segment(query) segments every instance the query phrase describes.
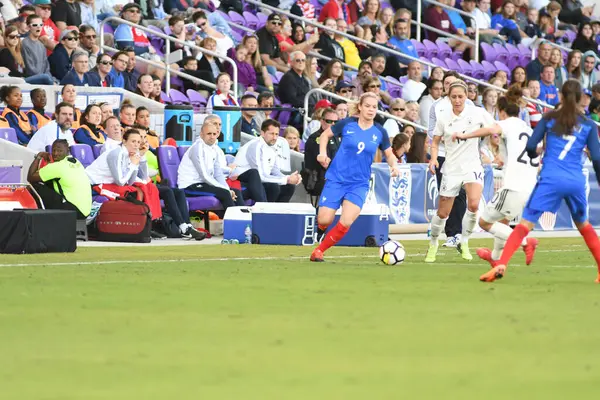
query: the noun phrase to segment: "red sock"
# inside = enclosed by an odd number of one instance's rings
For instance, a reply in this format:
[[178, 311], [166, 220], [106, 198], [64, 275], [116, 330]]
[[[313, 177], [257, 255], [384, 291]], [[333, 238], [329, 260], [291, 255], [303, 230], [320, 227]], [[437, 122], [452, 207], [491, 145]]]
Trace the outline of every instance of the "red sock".
[[579, 231], [583, 237], [597, 264], [598, 270], [600, 274], [600, 241], [592, 225], [591, 224], [587, 224]]
[[350, 229], [340, 223], [342, 222], [338, 222], [329, 232], [325, 237], [321, 244], [317, 248], [323, 252], [324, 252], [331, 247], [341, 240], [348, 231]]
[[529, 233], [529, 229], [525, 226], [519, 223], [513, 230], [506, 243], [500, 259], [498, 263], [506, 266], [512, 257], [515, 252], [520, 248], [523, 240]]
[[318, 230], [321, 230], [319, 231], [325, 232], [329, 226], [329, 225], [322, 224], [318, 224]]

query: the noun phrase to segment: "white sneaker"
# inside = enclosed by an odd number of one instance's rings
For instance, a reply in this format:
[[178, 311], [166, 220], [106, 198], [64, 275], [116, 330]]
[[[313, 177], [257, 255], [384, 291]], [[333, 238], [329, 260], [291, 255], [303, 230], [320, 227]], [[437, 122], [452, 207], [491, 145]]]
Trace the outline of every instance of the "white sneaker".
[[442, 243], [442, 247], [451, 248], [456, 248], [459, 242], [461, 241], [457, 240], [456, 236], [454, 237], [449, 237], [443, 245]]

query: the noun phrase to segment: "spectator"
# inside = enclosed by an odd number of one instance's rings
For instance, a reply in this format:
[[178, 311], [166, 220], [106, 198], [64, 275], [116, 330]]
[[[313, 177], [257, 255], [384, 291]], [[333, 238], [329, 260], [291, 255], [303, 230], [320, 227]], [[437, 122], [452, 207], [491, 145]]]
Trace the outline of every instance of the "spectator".
[[374, 25], [381, 26], [380, 20], [376, 19], [381, 7], [379, 0], [366, 0], [364, 4], [364, 8], [362, 12], [362, 16], [358, 20], [356, 23], [357, 25], [362, 27], [365, 26], [370, 26]]
[[432, 106], [438, 99], [442, 97], [443, 91], [443, 84], [441, 80], [429, 79], [427, 85], [427, 94], [423, 96], [419, 99], [420, 121], [424, 124], [428, 124], [430, 112]]
[[[431, 5], [425, 12], [424, 19], [425, 23], [439, 30], [459, 36], [459, 37], [466, 38], [464, 32], [459, 32], [450, 20], [449, 16], [442, 7], [435, 5]], [[456, 39], [450, 38], [447, 42], [450, 47], [459, 52], [464, 52], [471, 45]], [[429, 32], [428, 34], [429, 40], [435, 42], [439, 36], [436, 32]]]
[[260, 92], [267, 91], [273, 91], [273, 84], [268, 72], [262, 60], [258, 46], [258, 38], [254, 35], [249, 36], [245, 36], [242, 41], [242, 45], [244, 45], [248, 51], [247, 57], [246, 61], [251, 64], [255, 71], [257, 80], [257, 84], [256, 91]]
[[72, 131], [71, 131], [74, 115], [74, 107], [66, 102], [57, 103], [55, 110], [55, 120], [50, 122], [47, 124], [33, 135], [27, 145], [28, 148], [36, 152], [45, 151], [47, 145], [51, 145], [55, 140], [60, 139], [66, 140], [69, 146], [75, 144]]
[[348, 117], [349, 110], [347, 102], [342, 100], [336, 100], [334, 104], [335, 104], [335, 108], [336, 112], [338, 115], [338, 120], [340, 120], [344, 119]]
[[420, 124], [420, 119], [419, 121], [420, 113], [420, 108], [418, 103], [414, 101], [410, 101], [406, 103], [406, 118], [407, 120], [415, 123]]
[[[399, 19], [394, 22], [394, 30], [395, 36], [390, 38], [388, 44], [393, 48], [402, 53], [417, 59], [419, 58], [418, 54], [414, 46], [409, 37], [410, 28], [407, 20]], [[402, 67], [407, 66], [411, 60], [400, 56], [396, 56], [399, 63]]]
[[320, 54], [329, 58], [335, 58], [339, 60], [345, 60], [345, 55], [343, 47], [335, 40], [335, 31], [337, 28], [336, 18], [327, 18], [323, 24], [328, 28], [323, 31], [319, 37], [319, 41], [316, 43], [315, 48]]
[[98, 104], [100, 105], [102, 112], [102, 125], [109, 117], [114, 116], [114, 115], [112, 107], [109, 103], [103, 102]]
[[[236, 48], [237, 49], [233, 58], [237, 67], [238, 75], [238, 95], [242, 94], [246, 91], [254, 92], [256, 87], [256, 73], [251, 64], [246, 61], [248, 52], [247, 48], [241, 44]], [[228, 63], [227, 66], [227, 71], [231, 77], [233, 75], [233, 66]]]
[[244, 175], [248, 170], [253, 169], [258, 170], [267, 201], [272, 202], [289, 202], [295, 191], [295, 185], [301, 183], [301, 178], [297, 171], [288, 176], [284, 175], [281, 171], [279, 164], [279, 158], [274, 148], [278, 138], [280, 126], [279, 122], [271, 119], [266, 119], [261, 126], [261, 137], [253, 140], [242, 146], [236, 156], [235, 163], [237, 167], [233, 174], [239, 174], [239, 180], [243, 185], [245, 182]]
[[[353, 67], [358, 68], [361, 61], [358, 49], [355, 43], [350, 39], [337, 33], [335, 35], [335, 40], [339, 43], [342, 48], [344, 52], [345, 58], [345, 63]], [[347, 32], [348, 26], [344, 18], [337, 18], [336, 23], [338, 31], [343, 32]]]
[[144, 202], [149, 207], [152, 221], [160, 219], [162, 215], [158, 190], [154, 184], [149, 180], [147, 161], [145, 155], [148, 149], [141, 145], [141, 136], [137, 130], [130, 129], [125, 132], [122, 145], [103, 153], [91, 164], [86, 168], [86, 172], [96, 193], [112, 199], [126, 196], [130, 193], [137, 195], [137, 199]]
[[371, 57], [372, 72], [373, 76], [378, 79], [381, 85], [380, 96], [382, 97], [382, 101], [386, 104], [389, 104], [391, 100], [391, 97], [387, 91], [387, 84], [383, 77], [384, 72], [386, 69], [386, 56], [382, 53], [378, 53]]
[[566, 70], [563, 66], [563, 59], [561, 51], [557, 48], [553, 48], [551, 51], [551, 56], [548, 64], [555, 68], [555, 79], [554, 84], [557, 88], [562, 87], [563, 83], [568, 79], [568, 75]]
[[[242, 110], [242, 122], [241, 131], [256, 137], [260, 137], [260, 129], [257, 124], [254, 118], [256, 114], [256, 111], [246, 110]], [[256, 97], [250, 94], [246, 94], [241, 99], [241, 104], [242, 108], [254, 108], [258, 107], [258, 103]]]
[[256, 36], [257, 35], [260, 54], [263, 63], [266, 67], [270, 74], [275, 75], [276, 71], [286, 72], [290, 69], [282, 59], [278, 41], [276, 36], [281, 31], [282, 21], [279, 15], [271, 13], [268, 18], [265, 26], [257, 31]]
[[[222, 32], [212, 26], [210, 19], [204, 11], [198, 11], [193, 14], [192, 19], [196, 25], [197, 33], [197, 38], [205, 39], [211, 37], [215, 42], [215, 49], [214, 51], [222, 56], [226, 56], [229, 49], [234, 48], [234, 43], [230, 35]], [[211, 15], [218, 15], [216, 12]]]
[[[378, 105], [378, 111], [384, 111], [385, 109], [383, 102], [381, 99], [381, 83], [378, 78], [372, 76], [366, 79], [363, 84], [363, 92], [371, 92], [376, 94], [379, 98]], [[386, 119], [380, 114], [376, 114], [375, 120], [378, 124], [383, 125]]]
[[[221, 62], [219, 58], [213, 56], [207, 53], [200, 53], [202, 57], [198, 59], [198, 71], [209, 71], [213, 79], [208, 82], [216, 82], [217, 77], [222, 73], [225, 72], [225, 69]], [[208, 37], [201, 41], [200, 46], [212, 52], [216, 52], [216, 41], [212, 38]]]
[[25, 82], [31, 84], [41, 84], [52, 85], [54, 80], [48, 75], [43, 74], [24, 77], [25, 65], [22, 53], [22, 47], [17, 28], [14, 26], [8, 26], [4, 32], [5, 48], [0, 50], [0, 66], [9, 69], [9, 77], [24, 78]]
[[125, 88], [125, 79], [124, 74], [126, 70], [129, 61], [129, 57], [127, 53], [123, 51], [120, 51], [112, 56], [113, 65], [111, 70], [109, 74], [113, 87]]
[[559, 103], [558, 89], [554, 84], [555, 76], [554, 69], [551, 65], [543, 66], [541, 77], [540, 86], [540, 95], [539, 99], [544, 102], [549, 104], [555, 106]]
[[82, 29], [81, 25], [85, 25], [83, 26], [89, 27], [95, 31], [99, 28], [98, 20], [96, 11], [95, 7], [95, 0], [80, 0], [79, 3], [81, 10], [81, 20], [80, 29], [80, 33]]
[[[392, 138], [401, 132], [404, 126], [402, 122], [392, 118], [387, 118], [384, 124], [383, 123], [383, 127], [387, 132], [389, 137]], [[394, 98], [390, 105], [389, 113], [394, 116], [400, 118], [404, 119], [406, 112], [406, 104], [404, 100], [400, 98]]]
[[292, 68], [282, 76], [279, 85], [278, 92], [278, 96], [281, 102], [289, 104], [297, 108], [302, 108], [304, 104], [304, 99], [311, 87], [310, 83], [303, 77], [303, 73], [306, 62], [306, 57], [304, 53], [298, 51], [291, 54], [291, 60]]
[[145, 138], [152, 151], [156, 150], [160, 145], [160, 139], [158, 134], [154, 131], [150, 129], [150, 114], [149, 110], [145, 107], [141, 106], [136, 109], [136, 124], [134, 125], [138, 127], [138, 130], [142, 130], [145, 135]]
[[426, 84], [422, 82], [422, 67], [420, 63], [416, 61], [413, 61], [408, 64], [408, 80], [404, 84], [402, 91], [402, 98], [406, 101], [418, 101], [421, 97], [427, 86]]
[[523, 29], [527, 36], [531, 38], [536, 37], [540, 38], [544, 38], [545, 36], [538, 24], [539, 18], [539, 10], [536, 8], [529, 8], [527, 12], [527, 18], [526, 23], [524, 29]]
[[468, 82], [467, 85], [468, 89], [467, 94], [467, 98], [473, 102], [473, 104], [481, 106], [478, 99], [479, 95], [478, 85], [472, 82]]
[[367, 60], [363, 60], [359, 66], [357, 76], [353, 79], [352, 84], [355, 86], [354, 97], [359, 97], [363, 92], [363, 87], [366, 80], [372, 77], [372, 66], [371, 61]]
[[394, 10], [390, 7], [381, 7], [378, 16], [377, 20], [380, 24], [381, 28], [385, 29], [386, 32], [389, 38], [392, 36], [394, 32], [393, 26], [394, 16]]
[[[79, 50], [83, 51], [87, 53], [89, 58], [89, 68], [92, 69], [96, 67], [98, 55], [100, 54], [100, 49], [96, 42], [97, 35], [95, 30], [93, 26], [87, 25], [82, 25], [79, 29]], [[84, 1], [91, 1], [93, 4], [93, 0], [86, 0]]]
[[479, 29], [480, 39], [482, 42], [491, 43], [498, 38], [502, 40], [506, 40], [506, 37], [500, 36], [500, 32], [496, 29], [492, 29], [491, 25], [490, 4], [491, 4], [490, 0], [477, 0], [477, 8], [475, 8], [472, 14], [477, 24], [477, 28]]
[[[273, 107], [274, 103], [274, 94], [268, 91], [264, 91], [259, 94], [257, 99], [259, 108], [269, 108]], [[266, 119], [270, 119], [270, 114], [271, 116], [272, 111], [268, 110], [262, 110], [257, 112], [253, 119], [257, 122], [257, 126], [261, 126]]]
[[395, 135], [392, 141], [392, 150], [398, 161], [398, 163], [407, 163], [407, 154], [410, 149], [410, 138], [407, 134], [403, 133], [398, 133], [400, 134]]
[[137, 81], [137, 88], [135, 93], [148, 99], [152, 99], [152, 95], [154, 90], [153, 80], [151, 75], [147, 74], [143, 74], [145, 75], [140, 75]]
[[350, 99], [352, 98], [353, 89], [355, 88], [353, 84], [342, 80], [336, 84], [335, 89], [335, 93], [340, 96]]
[[35, 132], [43, 127], [52, 120], [47, 116], [44, 109], [45, 109], [47, 102], [47, 96], [45, 90], [41, 88], [37, 88], [30, 91], [30, 96], [33, 108], [28, 111], [27, 114], [33, 132]]
[[[205, 81], [214, 83], [214, 79], [212, 72], [204, 70], [199, 72], [198, 67], [198, 60], [193, 57], [186, 57], [182, 60], [183, 68], [183, 72], [187, 74], [203, 80]], [[188, 90], [194, 90], [200, 92], [203, 96], [207, 97], [209, 96], [208, 87], [201, 83], [197, 83], [189, 79], [183, 78], [182, 77], [184, 93]], [[154, 97], [157, 91], [159, 96], [161, 91], [160, 80], [157, 88], [156, 82], [153, 81], [153, 95]]]
[[[137, 88], [137, 83], [140, 76], [141, 72], [136, 69], [136, 54], [133, 48], [127, 48], [124, 50], [128, 56], [128, 60], [127, 67], [123, 74], [125, 83], [125, 89], [131, 92], [135, 92]], [[159, 75], [159, 68], [155, 71], [160, 77], [164, 76], [164, 71], [160, 71]]]
[[589, 107], [590, 117], [593, 121], [600, 122], [600, 101], [593, 99], [595, 100], [591, 100]]
[[27, 77], [44, 74], [50, 76], [51, 72], [45, 46], [40, 41], [41, 30], [43, 25], [40, 17], [36, 15], [31, 15], [27, 17], [27, 24], [29, 28], [29, 35], [23, 39], [21, 43], [22, 55], [24, 63], [24, 75]]
[[58, 29], [62, 32], [69, 26], [79, 27], [82, 23], [81, 16], [81, 7], [80, 3], [73, 0], [57, 0], [52, 10], [52, 19], [55, 23]]
[[308, 39], [303, 38], [297, 42], [292, 39], [292, 24], [290, 20], [286, 18], [283, 22], [281, 31], [276, 36], [279, 44], [280, 50], [283, 55], [282, 57], [285, 61], [288, 57], [286, 56], [295, 51], [300, 51], [307, 53], [312, 50], [319, 39], [319, 35], [317, 31], [315, 34], [310, 35]]
[[303, 75], [308, 82], [309, 82], [311, 87], [319, 87], [318, 79], [320, 78], [320, 74], [318, 70], [318, 63], [316, 57], [307, 56], [306, 58], [305, 67], [303, 73]]
[[573, 79], [580, 80], [581, 76], [581, 63], [582, 53], [578, 50], [573, 50], [568, 54], [566, 68], [569, 79]]
[[325, 90], [332, 92], [334, 92], [336, 87], [338, 83], [343, 82], [344, 77], [343, 70], [343, 66], [340, 60], [332, 59], [326, 65], [317, 81], [320, 87]]
[[408, 163], [426, 163], [427, 161], [428, 148], [427, 141], [427, 134], [420, 132], [416, 132], [411, 138], [410, 145], [410, 149], [406, 156]]
[[114, 116], [110, 116], [104, 121], [102, 126], [104, 131], [107, 136], [101, 152], [109, 151], [115, 148], [120, 146], [122, 142], [122, 128], [118, 118]]
[[537, 26], [539, 27], [539, 33], [541, 33], [540, 37], [552, 42], [556, 42], [556, 38], [554, 34], [554, 21], [552, 17], [545, 8], [539, 11], [538, 16]]
[[6, 21], [12, 20], [18, 17], [18, 10], [22, 3], [19, 1], [8, 0], [4, 0], [0, 5], [0, 15], [2, 15]]
[[343, 16], [343, 17], [348, 25], [352, 24], [353, 22], [350, 17], [348, 6], [344, 0], [329, 0], [329, 2], [325, 4], [320, 13], [318, 19], [319, 22], [323, 23], [327, 18], [333, 18], [334, 20]]
[[6, 106], [2, 112], [1, 117], [7, 120], [10, 127], [14, 129], [17, 135], [19, 144], [26, 145], [30, 140], [33, 132], [27, 114], [21, 110], [22, 102], [23, 102], [21, 89], [15, 86], [2, 86], [0, 89], [0, 101], [6, 104]]
[[589, 117], [590, 116], [590, 112], [589, 107], [591, 103], [591, 99], [592, 95], [590, 90], [588, 89], [583, 89], [583, 94], [581, 98], [580, 105], [583, 110], [585, 115]]
[[231, 94], [231, 84], [232, 86], [231, 77], [226, 73], [222, 73], [217, 76], [216, 83], [217, 88], [214, 94], [210, 96], [207, 102], [206, 111], [207, 114], [211, 114], [214, 107], [237, 107], [238, 105], [237, 101]]
[[291, 151], [292, 150], [297, 152], [301, 152], [300, 147], [300, 135], [297, 129], [291, 126], [289, 126], [284, 129], [283, 136], [288, 143]]
[[87, 74], [89, 86], [100, 87], [112, 87], [112, 78], [110, 75], [112, 68], [113, 62], [109, 54], [100, 54], [97, 58], [97, 62], [95, 67]]
[[[145, 32], [141, 30], [125, 24], [119, 24], [114, 33], [114, 37], [117, 49], [124, 49], [128, 47], [132, 47], [136, 55], [142, 55], [147, 53], [154, 54], [157, 52], [152, 46]], [[142, 18], [140, 5], [133, 3], [129, 3], [124, 5], [121, 11], [121, 17], [127, 21], [135, 24], [139, 24]]]
[[498, 96], [498, 92], [495, 88], [488, 87], [483, 91], [482, 96], [482, 106], [489, 114], [493, 116], [495, 120], [499, 119], [497, 106]]
[[511, 1], [505, 1], [503, 4], [501, 13], [495, 14], [491, 20], [491, 27], [499, 31], [500, 34], [508, 38], [509, 43], [516, 45], [521, 44], [521, 33], [514, 18], [516, 7]]
[[407, 135], [411, 138], [416, 132], [416, 128], [412, 125], [407, 124], [407, 125], [404, 126], [401, 132]]
[[62, 87], [61, 93], [62, 101], [67, 103], [71, 105], [74, 109], [74, 116], [71, 127], [76, 130], [79, 126], [81, 115], [81, 111], [75, 106], [77, 95], [77, 93], [74, 85], [70, 84], [67, 84]]
[[[544, 108], [539, 105], [534, 103], [528, 102], [526, 108], [529, 115], [530, 123], [532, 128], [536, 128], [535, 127], [541, 119], [544, 112]], [[540, 82], [536, 80], [530, 80], [527, 87], [530, 93], [530, 98], [538, 100], [540, 96], [541, 87], [540, 86]]]
[[[28, 36], [29, 32], [29, 27], [27, 23], [27, 16], [31, 15], [36, 13], [32, 11], [23, 11], [17, 18], [9, 22], [9, 26], [11, 25], [16, 27], [18, 31], [20, 38], [22, 39]], [[0, 43], [3, 45], [5, 43]]]
[[[168, 25], [171, 32], [169, 36], [180, 40], [186, 42], [191, 41], [195, 30], [194, 26], [191, 25], [187, 28], [186, 28], [184, 19], [179, 16], [172, 16], [168, 21]], [[185, 46], [179, 43], [175, 42], [170, 42], [170, 54], [182, 49], [183, 58], [193, 56], [193, 51], [189, 46]], [[165, 46], [163, 47], [163, 51], [166, 55], [167, 53], [166, 45], [167, 41], [165, 41]]]
[[127, 130], [133, 128], [135, 123], [136, 115], [136, 108], [130, 103], [123, 102], [120, 108], [119, 112], [120, 122], [123, 129]]
[[161, 97], [161, 93], [162, 83], [161, 78], [155, 75], [151, 75], [153, 79], [153, 92], [152, 96], [154, 100], [158, 102], [163, 103], [163, 101]]
[[43, 21], [43, 25], [39, 40], [43, 43], [47, 50], [48, 57], [57, 44], [58, 44], [61, 30], [60, 31], [51, 17], [52, 7], [52, 0], [36, 0], [31, 3], [35, 6], [35, 14], [39, 16]]
[[[475, 17], [474, 17], [476, 6], [476, 0], [463, 0], [460, 4], [463, 12], [470, 14], [470, 16], [461, 14], [459, 14], [461, 17], [465, 26], [465, 34], [470, 37], [473, 37], [475, 34], [475, 21], [474, 23]], [[451, 6], [456, 0], [451, 0], [450, 2]], [[453, 20], [452, 14], [449, 14], [451, 19]], [[491, 19], [490, 22], [491, 25]]]
[[463, 16], [460, 15], [456, 9], [456, 0], [444, 0], [440, 2], [453, 8], [451, 9], [444, 9], [448, 16], [451, 22], [455, 27], [459, 33], [466, 35], [471, 36], [467, 31], [467, 26], [464, 20], [463, 21]]
[[[312, 119], [309, 125], [303, 134], [302, 140], [306, 142], [309, 140], [310, 136], [317, 132], [321, 133], [336, 123], [339, 119], [336, 111], [332, 108], [332, 104], [326, 100], [321, 100], [317, 105], [314, 112]], [[323, 107], [320, 106], [320, 102], [324, 103]]]
[[90, 104], [83, 112], [81, 117], [80, 126], [73, 135], [73, 137], [76, 143], [87, 144], [90, 146], [100, 145], [105, 143], [106, 135], [103, 131], [101, 125], [102, 115], [102, 111], [99, 105], [95, 104]]
[[533, 60], [526, 66], [527, 78], [529, 80], [539, 80], [542, 72], [542, 68], [549, 63], [551, 52], [551, 45], [547, 42], [543, 41], [539, 46], [538, 51], [537, 58]]
[[[27, 179], [42, 199], [45, 209], [54, 209], [75, 211], [78, 219], [85, 219], [90, 214], [92, 202], [89, 180], [82, 164], [75, 158], [70, 155], [68, 141], [63, 139], [56, 139], [52, 144], [52, 155], [42, 151], [36, 155], [29, 169]], [[47, 163], [44, 167], [40, 168], [42, 160]]]
[[302, 16], [307, 19], [311, 20], [315, 20], [315, 6], [308, 0], [296, 0], [296, 5], [300, 8]]
[[595, 100], [600, 101], [600, 83], [597, 83], [592, 86], [592, 94], [593, 100]]
[[88, 57], [87, 53], [82, 52], [78, 52], [74, 53], [72, 57], [72, 62], [73, 66], [71, 70], [67, 73], [61, 81], [61, 85], [70, 84], [77, 86], [93, 86], [89, 78], [89, 72]]
[[503, 158], [501, 153], [500, 144], [500, 138], [498, 134], [495, 134], [490, 136], [484, 140], [484, 144], [481, 148], [481, 156], [483, 164], [494, 164], [497, 168], [501, 168], [504, 164]]
[[583, 54], [583, 62], [581, 68], [581, 81], [583, 89], [591, 89], [594, 84], [598, 82], [595, 69], [599, 62], [599, 59], [593, 51], [588, 51]]
[[499, 81], [497, 85], [494, 85], [502, 88], [507, 89], [508, 85], [508, 75], [505, 71], [501, 70], [497, 70], [492, 76], [490, 80], [490, 82], [495, 80]]
[[517, 66], [512, 70], [511, 75], [511, 85], [517, 84], [518, 86], [522, 88], [526, 87], [526, 72], [524, 68], [520, 66]]
[[61, 32], [59, 45], [57, 45], [48, 59], [52, 75], [60, 81], [65, 77], [72, 67], [72, 57], [78, 45], [79, 36], [77, 30], [73, 29], [66, 29]]

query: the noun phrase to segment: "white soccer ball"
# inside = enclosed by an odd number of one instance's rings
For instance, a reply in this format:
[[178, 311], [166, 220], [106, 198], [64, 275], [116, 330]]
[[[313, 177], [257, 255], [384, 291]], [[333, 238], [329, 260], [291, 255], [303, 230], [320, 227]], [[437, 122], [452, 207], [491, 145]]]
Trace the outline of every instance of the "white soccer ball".
[[382, 245], [379, 249], [380, 260], [387, 265], [393, 265], [400, 264], [404, 261], [406, 253], [404, 248], [402, 244], [393, 240], [389, 240]]

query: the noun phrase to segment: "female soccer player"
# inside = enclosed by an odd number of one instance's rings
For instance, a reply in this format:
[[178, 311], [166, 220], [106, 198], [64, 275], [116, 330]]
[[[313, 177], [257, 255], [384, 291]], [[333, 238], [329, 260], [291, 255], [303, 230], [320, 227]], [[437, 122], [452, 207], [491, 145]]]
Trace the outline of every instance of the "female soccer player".
[[520, 224], [516, 226], [509, 237], [497, 266], [479, 278], [484, 282], [491, 282], [504, 276], [509, 261], [524, 239], [533, 228], [536, 222], [544, 212], [557, 212], [562, 200], [566, 202], [576, 226], [583, 237], [598, 266], [598, 275], [595, 283], [600, 283], [600, 242], [594, 228], [589, 224], [587, 215], [586, 178], [582, 172], [583, 168], [582, 163], [584, 151], [587, 146], [597, 178], [600, 184], [600, 146], [597, 127], [594, 122], [584, 117], [579, 105], [582, 95], [582, 87], [578, 80], [569, 79], [561, 88], [562, 100], [561, 107], [546, 114], [537, 125], [526, 146], [526, 151], [531, 160], [537, 156], [538, 144], [545, 139], [546, 145], [540, 176], [523, 212]]
[[[374, 122], [377, 111], [379, 96], [373, 93], [364, 93], [360, 98], [358, 105], [358, 117], [351, 117], [338, 122], [323, 132], [319, 139], [319, 145], [320, 153], [317, 157], [317, 161], [326, 169], [326, 182], [319, 201], [318, 222], [318, 235], [321, 236], [333, 221], [338, 208], [342, 205], [342, 212], [338, 224], [328, 232], [321, 244], [314, 250], [310, 257], [311, 261], [320, 262], [324, 261], [323, 254], [326, 250], [342, 239], [358, 216], [365, 201], [369, 188], [369, 182], [371, 174], [371, 165], [378, 148], [384, 152], [387, 162], [391, 169], [391, 177], [399, 176], [397, 160], [392, 151], [386, 130], [380, 125]], [[334, 135], [342, 139], [341, 144], [332, 162], [327, 155], [327, 144]]]
[[452, 106], [439, 112], [435, 127], [431, 150], [430, 170], [433, 175], [439, 166], [437, 158], [440, 142], [444, 139], [445, 147], [445, 161], [442, 167], [442, 181], [440, 187], [438, 209], [431, 222], [431, 239], [425, 262], [431, 263], [435, 262], [438, 249], [438, 237], [443, 230], [453, 205], [454, 199], [459, 193], [460, 189], [464, 187], [467, 198], [467, 209], [462, 221], [462, 236], [457, 248], [463, 259], [470, 261], [473, 258], [468, 247], [468, 241], [476, 223], [476, 217], [483, 188], [483, 169], [479, 153], [479, 138], [463, 139], [453, 142], [452, 138], [454, 133], [458, 132], [469, 133], [483, 126], [488, 126], [495, 123], [493, 117], [485, 110], [470, 104], [466, 104], [468, 90], [467, 85], [462, 81], [458, 80], [450, 85], [448, 95]]

